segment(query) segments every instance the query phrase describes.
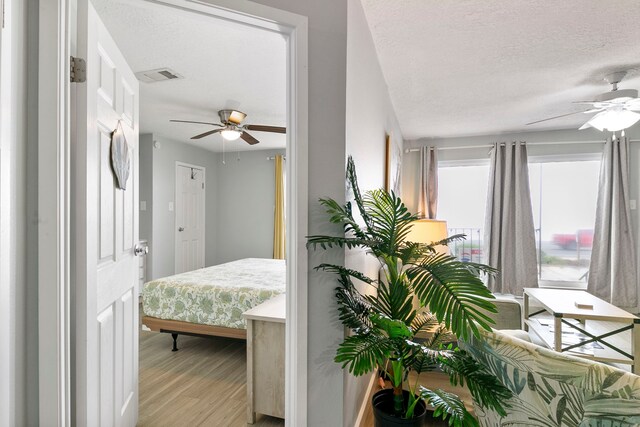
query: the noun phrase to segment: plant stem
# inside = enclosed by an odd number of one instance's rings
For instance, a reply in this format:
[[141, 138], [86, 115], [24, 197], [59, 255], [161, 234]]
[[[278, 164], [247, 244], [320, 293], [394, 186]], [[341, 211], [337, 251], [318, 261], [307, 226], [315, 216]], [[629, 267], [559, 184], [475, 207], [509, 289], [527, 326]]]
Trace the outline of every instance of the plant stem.
[[401, 359], [392, 360], [392, 367], [393, 373], [392, 377], [393, 381], [393, 391], [394, 407], [394, 411], [396, 415], [401, 416], [404, 411], [404, 403], [402, 381], [402, 377], [404, 372]]

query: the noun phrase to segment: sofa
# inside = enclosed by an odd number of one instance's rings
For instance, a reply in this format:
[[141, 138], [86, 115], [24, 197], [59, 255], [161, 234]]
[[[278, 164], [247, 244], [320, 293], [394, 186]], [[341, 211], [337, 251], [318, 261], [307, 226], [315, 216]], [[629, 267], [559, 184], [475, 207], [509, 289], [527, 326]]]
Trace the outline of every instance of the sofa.
[[497, 309], [497, 313], [491, 313], [482, 309], [479, 310], [494, 320], [495, 323], [491, 326], [495, 329], [500, 329], [515, 330], [522, 329], [522, 306], [513, 296], [495, 295], [495, 299], [491, 299]]
[[513, 394], [505, 417], [501, 417], [493, 411], [474, 406], [482, 427], [518, 426], [624, 427], [640, 426], [640, 376], [601, 363], [556, 352], [499, 331], [488, 332], [483, 331], [480, 338], [473, 338], [463, 346], [473, 357], [488, 368]]

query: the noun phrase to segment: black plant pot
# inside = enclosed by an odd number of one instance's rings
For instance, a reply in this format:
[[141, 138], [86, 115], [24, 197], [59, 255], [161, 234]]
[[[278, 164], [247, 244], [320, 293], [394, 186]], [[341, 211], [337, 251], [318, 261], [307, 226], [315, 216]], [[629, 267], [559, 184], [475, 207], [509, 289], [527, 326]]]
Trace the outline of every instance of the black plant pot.
[[[372, 401], [374, 420], [374, 427], [431, 427], [448, 426], [448, 424], [440, 419], [433, 419], [432, 411], [427, 410], [425, 402], [421, 400], [417, 403], [414, 412], [414, 418], [410, 419], [404, 419], [393, 415], [393, 389], [382, 389], [374, 394]], [[408, 398], [409, 393], [406, 389], [403, 393], [406, 402]]]

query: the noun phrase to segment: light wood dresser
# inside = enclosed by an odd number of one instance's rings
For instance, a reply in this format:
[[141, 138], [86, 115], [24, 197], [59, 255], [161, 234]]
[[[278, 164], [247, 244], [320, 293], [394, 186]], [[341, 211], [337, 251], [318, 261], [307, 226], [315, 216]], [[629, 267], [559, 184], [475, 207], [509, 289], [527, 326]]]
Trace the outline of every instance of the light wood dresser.
[[243, 314], [247, 322], [247, 400], [248, 404], [247, 415], [249, 424], [255, 423], [256, 413], [268, 415], [284, 419], [285, 399], [285, 331], [286, 295], [281, 294], [249, 310]]

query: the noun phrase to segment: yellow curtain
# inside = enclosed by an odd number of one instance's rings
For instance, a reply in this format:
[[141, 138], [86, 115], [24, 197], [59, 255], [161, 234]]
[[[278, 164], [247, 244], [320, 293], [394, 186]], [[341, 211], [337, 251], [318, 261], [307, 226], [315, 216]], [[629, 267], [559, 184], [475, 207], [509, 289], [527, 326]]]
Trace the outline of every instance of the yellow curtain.
[[284, 181], [283, 158], [282, 154], [275, 156], [275, 198], [274, 221], [274, 233], [273, 256], [274, 259], [285, 259], [285, 208]]

